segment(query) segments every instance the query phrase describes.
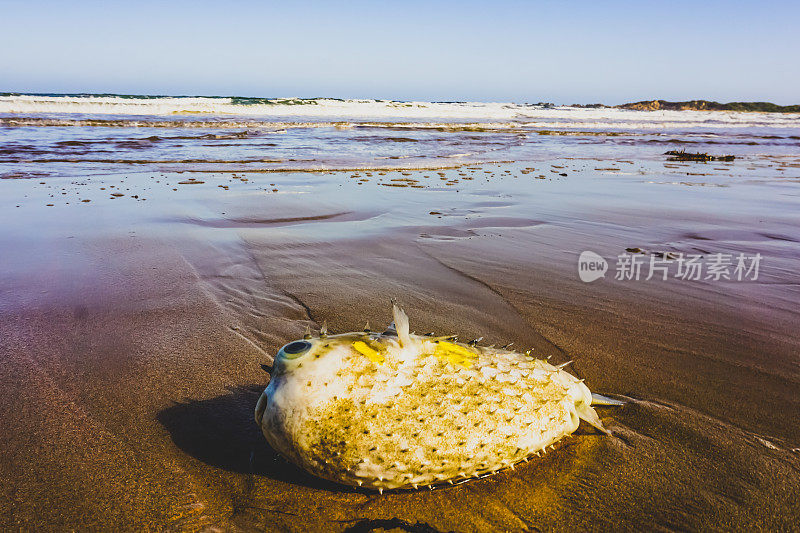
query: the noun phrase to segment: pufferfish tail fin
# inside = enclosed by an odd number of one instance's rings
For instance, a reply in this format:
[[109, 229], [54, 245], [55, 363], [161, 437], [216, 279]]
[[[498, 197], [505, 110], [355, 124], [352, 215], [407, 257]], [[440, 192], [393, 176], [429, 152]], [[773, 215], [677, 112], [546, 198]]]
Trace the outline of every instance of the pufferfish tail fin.
[[396, 300], [392, 299], [393, 316], [394, 320], [386, 330], [385, 334], [396, 334], [401, 346], [408, 346], [411, 342], [409, 331], [410, 330], [408, 317], [404, 311], [398, 306]]
[[592, 405], [613, 406], [620, 406], [625, 405], [625, 402], [594, 393], [590, 393], [591, 402], [586, 402], [586, 398], [576, 404], [576, 411], [580, 418], [604, 433], [610, 436], [611, 432], [605, 428], [595, 410], [591, 407]]
[[576, 410], [579, 418], [583, 420], [607, 435], [611, 435], [611, 432], [605, 428], [595, 410], [589, 405], [584, 402], [580, 402], [576, 404]]
[[621, 406], [625, 405], [625, 402], [604, 396], [596, 393], [591, 393], [591, 405], [612, 406]]

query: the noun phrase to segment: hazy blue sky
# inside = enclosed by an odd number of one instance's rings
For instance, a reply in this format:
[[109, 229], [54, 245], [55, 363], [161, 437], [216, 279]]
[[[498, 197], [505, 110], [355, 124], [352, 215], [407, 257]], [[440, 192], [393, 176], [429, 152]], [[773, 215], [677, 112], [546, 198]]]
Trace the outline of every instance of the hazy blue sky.
[[763, 100], [800, 104], [800, 1], [701, 2], [595, 1], [326, 2], [206, 1], [0, 1], [0, 91], [35, 92], [91, 92], [271, 96], [318, 96], [440, 100], [474, 100], [573, 103], [610, 103], [657, 98], [675, 99]]

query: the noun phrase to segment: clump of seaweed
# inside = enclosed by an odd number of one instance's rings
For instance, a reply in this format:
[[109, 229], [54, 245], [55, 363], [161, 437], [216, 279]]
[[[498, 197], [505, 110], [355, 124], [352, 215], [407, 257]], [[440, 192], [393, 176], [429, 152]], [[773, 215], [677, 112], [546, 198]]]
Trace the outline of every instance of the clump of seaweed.
[[697, 161], [701, 162], [714, 161], [734, 161], [736, 156], [730, 155], [713, 156], [706, 153], [693, 153], [682, 150], [680, 151], [672, 150], [667, 152], [663, 155], [668, 155], [670, 161]]

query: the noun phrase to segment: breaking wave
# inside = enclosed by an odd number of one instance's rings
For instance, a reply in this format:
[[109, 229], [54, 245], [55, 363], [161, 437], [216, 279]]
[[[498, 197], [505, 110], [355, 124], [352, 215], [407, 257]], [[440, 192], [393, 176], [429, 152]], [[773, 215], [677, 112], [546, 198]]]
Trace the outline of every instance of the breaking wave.
[[[141, 119], [128, 117], [170, 117], [169, 121], [148, 119], [144, 126], [191, 127], [223, 127], [227, 124], [238, 127], [280, 126], [282, 122], [309, 125], [374, 121], [398, 127], [452, 127], [452, 123], [468, 123], [477, 128], [494, 129], [516, 127], [623, 130], [740, 128], [797, 128], [800, 124], [800, 117], [785, 114], [706, 111], [637, 111], [605, 107], [593, 108], [531, 104], [464, 102], [404, 102], [385, 100], [343, 100], [327, 98], [271, 98], [110, 95], [79, 94], [71, 95], [48, 95], [0, 93], [0, 114], [6, 114], [1, 125], [82, 126], [136, 126]], [[65, 115], [103, 116], [117, 115], [117, 120], [64, 118]], [[19, 124], [19, 115], [29, 116]]]

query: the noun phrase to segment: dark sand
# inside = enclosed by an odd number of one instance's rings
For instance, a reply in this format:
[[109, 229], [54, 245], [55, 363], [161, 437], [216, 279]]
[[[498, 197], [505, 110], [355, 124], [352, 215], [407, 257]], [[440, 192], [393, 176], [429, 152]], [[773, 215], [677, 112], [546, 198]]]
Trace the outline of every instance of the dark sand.
[[[3, 181], [0, 280], [0, 478], [0, 527], [5, 530], [369, 530], [380, 527], [412, 531], [561, 530], [794, 530], [800, 522], [800, 400], [797, 196], [779, 187], [765, 209], [762, 186], [749, 188], [746, 175], [728, 189], [682, 185], [659, 166], [647, 180], [593, 170], [610, 162], [558, 161], [569, 177], [538, 180], [513, 165], [489, 165], [468, 173], [474, 180], [447, 187], [433, 171], [412, 173], [427, 189], [380, 187], [377, 174], [362, 186], [350, 174], [255, 174], [247, 183], [212, 174], [194, 175], [205, 184], [179, 185], [189, 174], [166, 176], [156, 187], [150, 175], [96, 177], [79, 195], [94, 201], [46, 206], [50, 198], [26, 180]], [[255, 401], [269, 378], [260, 368], [280, 346], [326, 320], [333, 331], [361, 329], [366, 319], [375, 327], [389, 321], [391, 296], [402, 301], [417, 332], [458, 333], [464, 338], [484, 336], [486, 344], [511, 342], [559, 362], [568, 360], [593, 391], [631, 399], [623, 408], [600, 408], [611, 438], [583, 428], [546, 455], [512, 471], [451, 488], [379, 495], [323, 483], [287, 464], [268, 447], [251, 417]], [[627, 249], [762, 253], [766, 256], [759, 282], [613, 281], [613, 275], [586, 285], [576, 277], [577, 255], [587, 249], [611, 258]], [[113, 201], [98, 188], [114, 181], [132, 189]], [[734, 179], [726, 169], [716, 178], [686, 177], [711, 183]], [[516, 177], [499, 177], [506, 168]]]

